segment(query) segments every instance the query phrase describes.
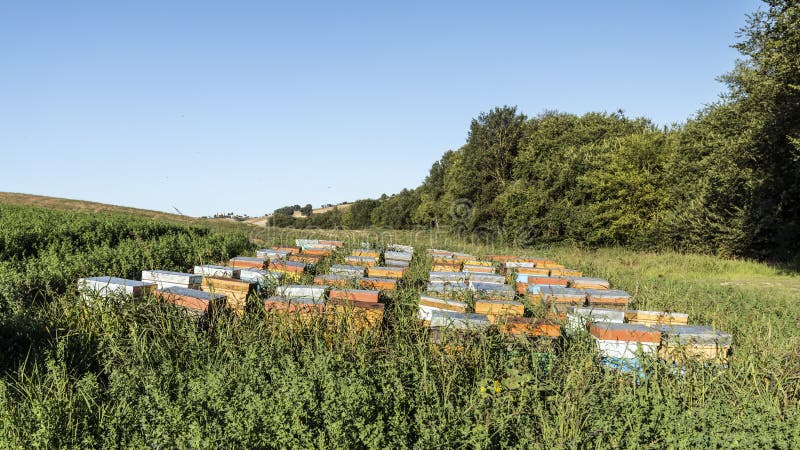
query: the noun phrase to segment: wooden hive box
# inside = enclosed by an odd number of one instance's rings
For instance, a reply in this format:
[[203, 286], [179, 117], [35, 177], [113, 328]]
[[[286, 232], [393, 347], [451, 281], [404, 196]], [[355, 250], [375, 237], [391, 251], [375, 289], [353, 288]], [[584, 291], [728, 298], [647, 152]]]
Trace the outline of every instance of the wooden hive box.
[[353, 256], [371, 258], [375, 258], [376, 260], [381, 257], [381, 252], [377, 250], [373, 249], [354, 249], [351, 254]]
[[247, 297], [255, 290], [256, 283], [230, 278], [203, 276], [202, 290], [214, 294], [221, 294], [225, 295], [227, 299], [226, 304], [230, 308], [238, 315], [242, 315], [245, 309]]
[[464, 299], [469, 292], [469, 287], [465, 283], [459, 282], [452, 283], [438, 282], [427, 283], [425, 292], [435, 297], [442, 297], [450, 299]]
[[388, 244], [386, 248], [390, 251], [398, 252], [402, 252], [412, 254], [414, 253], [414, 247], [412, 246], [400, 244], [392, 243], [394, 244]]
[[336, 264], [331, 266], [329, 270], [331, 274], [335, 274], [342, 275], [353, 278], [359, 278], [365, 275], [365, 266], [354, 265]]
[[457, 329], [464, 330], [484, 330], [492, 325], [486, 315], [474, 313], [466, 313], [443, 310], [432, 310], [429, 315], [421, 317], [420, 318], [425, 326]]
[[429, 281], [434, 282], [443, 282], [452, 283], [459, 282], [463, 283], [466, 282], [466, 273], [462, 272], [448, 271], [430, 271], [429, 274]]
[[290, 299], [299, 298], [312, 298], [316, 300], [320, 300], [324, 298], [327, 291], [327, 286], [313, 285], [286, 285], [278, 288], [278, 295], [284, 298]]
[[341, 317], [345, 318], [349, 323], [353, 331], [357, 332], [369, 328], [379, 327], [383, 323], [385, 305], [381, 303], [337, 299], [333, 299], [326, 310], [331, 313], [337, 314]]
[[459, 260], [457, 260], [450, 256], [432, 256], [432, 264], [437, 265], [460, 265], [463, 263]]
[[654, 329], [643, 325], [623, 323], [610, 323], [593, 323], [589, 325], [589, 332], [595, 340], [599, 352], [602, 357], [621, 358], [635, 358], [639, 356], [639, 352], [646, 354], [656, 354], [661, 338], [661, 333]]
[[656, 311], [634, 310], [625, 310], [625, 320], [630, 323], [636, 323], [646, 325], [684, 325], [688, 324], [688, 314], [676, 312]]
[[516, 269], [515, 270], [516, 274], [521, 275], [531, 275], [539, 277], [548, 277], [550, 274], [550, 269], [545, 268], [525, 267], [521, 267]]
[[491, 274], [495, 273], [495, 268], [492, 266], [479, 266], [464, 264], [462, 269], [464, 272], [477, 273], [484, 273]]
[[505, 278], [504, 276], [491, 273], [467, 273], [468, 280], [471, 281], [485, 283], [501, 284], [505, 284]]
[[339, 240], [319, 240], [320, 244], [333, 246], [339, 248], [343, 247], [344, 246], [344, 242]]
[[155, 283], [124, 279], [123, 278], [107, 276], [101, 276], [97, 277], [78, 278], [78, 290], [84, 300], [91, 300], [93, 296], [97, 296], [105, 298], [112, 295], [129, 295], [135, 298], [140, 298], [151, 294], [155, 291], [157, 287]]
[[513, 300], [515, 297], [515, 290], [510, 286], [501, 284], [489, 283], [470, 281], [469, 284], [470, 289], [474, 292], [477, 297], [492, 300]]
[[549, 285], [551, 286], [541, 286], [538, 291], [538, 293], [542, 303], [546, 305], [553, 304], [566, 304], [576, 306], [583, 306], [586, 301], [586, 294], [583, 290]]
[[359, 283], [362, 288], [369, 289], [375, 289], [383, 291], [392, 291], [396, 289], [397, 285], [397, 279], [383, 278], [366, 277], [361, 279]]
[[472, 260], [463, 261], [465, 265], [476, 266], [489, 267], [494, 268], [494, 263], [489, 261]]
[[555, 321], [546, 319], [515, 316], [509, 316], [498, 322], [498, 328], [502, 333], [512, 335], [522, 335], [534, 337], [557, 338], [561, 336], [561, 327], [559, 323]]
[[156, 291], [156, 296], [166, 302], [184, 309], [191, 314], [199, 316], [205, 314], [212, 315], [224, 309], [226, 305], [226, 296], [223, 294], [214, 294], [205, 291], [180, 287], [170, 287], [168, 288], [160, 289]]
[[631, 295], [622, 290], [590, 289], [586, 289], [588, 304], [592, 306], [596, 306], [624, 311], [631, 301]]
[[163, 289], [171, 287], [180, 287], [192, 289], [199, 289], [202, 282], [202, 275], [190, 274], [186, 273], [160, 270], [143, 270], [141, 276], [142, 282], [155, 283], [158, 289]]
[[461, 271], [461, 265], [459, 264], [449, 265], [435, 264], [430, 268], [435, 272], [457, 272]]
[[550, 261], [543, 261], [541, 262], [536, 262], [535, 265], [536, 267], [545, 268], [551, 269], [551, 271], [555, 269], [564, 269], [565, 267], [564, 265], [560, 264]]
[[707, 326], [697, 325], [652, 325], [653, 329], [661, 333], [662, 337], [659, 357], [670, 362], [686, 363], [692, 361], [701, 361], [727, 364], [728, 356], [732, 343], [732, 335]]
[[570, 332], [576, 332], [587, 329], [587, 325], [591, 323], [623, 323], [625, 317], [622, 311], [598, 308], [590, 307], [571, 307], [567, 314], [567, 320], [566, 329]]
[[235, 268], [246, 268], [265, 269], [267, 266], [267, 260], [263, 258], [253, 257], [239, 256], [232, 258], [228, 261], [228, 265]]
[[215, 277], [240, 278], [240, 269], [228, 266], [214, 265], [196, 265], [194, 268], [194, 274]]
[[433, 309], [444, 310], [459, 312], [466, 312], [467, 304], [463, 302], [455, 300], [436, 297], [428, 295], [420, 295], [419, 304], [420, 309], [428, 311]]
[[301, 248], [296, 246], [283, 246], [277, 245], [279, 246], [273, 246], [272, 249], [280, 251], [285, 252], [288, 254], [298, 254], [301, 252]]
[[568, 282], [566, 278], [554, 277], [544, 277], [525, 275], [518, 275], [516, 281], [515, 288], [518, 293], [530, 294], [530, 288], [537, 286], [559, 286], [566, 287]]
[[569, 287], [583, 289], [593, 289], [597, 290], [610, 288], [610, 284], [607, 280], [599, 278], [583, 277], [567, 277], [569, 281]]
[[363, 302], [378, 303], [379, 299], [379, 290], [349, 289], [332, 289], [329, 293], [328, 298], [334, 300], [343, 300], [357, 302]]
[[290, 253], [290, 252], [278, 250], [270, 249], [260, 249], [256, 251], [256, 257], [263, 258], [268, 260], [281, 259], [285, 259]]
[[475, 313], [484, 314], [493, 322], [499, 318], [509, 316], [518, 316], [520, 317], [524, 315], [524, 306], [521, 302], [505, 300], [475, 299]]
[[386, 251], [384, 254], [384, 260], [389, 260], [404, 261], [409, 262], [413, 259], [413, 254], [411, 253], [399, 251]]
[[240, 279], [244, 281], [253, 282], [257, 283], [259, 289], [265, 289], [270, 286], [279, 283], [283, 276], [283, 273], [261, 269], [243, 268], [240, 272]]
[[384, 262], [386, 266], [391, 267], [398, 267], [406, 269], [410, 267], [410, 263], [408, 261], [389, 259], [385, 259]]
[[319, 263], [323, 257], [319, 255], [302, 253], [300, 254], [292, 254], [287, 257], [288, 261], [295, 262], [303, 263], [307, 264], [314, 265]]
[[346, 287], [354, 278], [343, 275], [337, 274], [324, 274], [320, 275], [316, 275], [313, 282], [317, 285], [323, 285], [339, 287]]
[[345, 263], [349, 265], [357, 265], [367, 267], [372, 266], [376, 266], [378, 262], [378, 258], [374, 257], [354, 256], [348, 256], [344, 258]]
[[309, 315], [320, 314], [324, 312], [324, 303], [320, 300], [299, 298], [289, 299], [278, 296], [273, 296], [264, 301], [264, 309], [268, 312], [293, 313], [304, 315]]
[[300, 274], [304, 273], [307, 267], [305, 263], [292, 261], [274, 261], [270, 266], [271, 270], [288, 274]]
[[406, 271], [402, 268], [392, 267], [386, 267], [372, 266], [367, 268], [367, 275], [370, 277], [375, 277], [392, 278], [399, 279], [404, 276]]
[[308, 255], [323, 257], [327, 257], [333, 254], [333, 252], [331, 249], [321, 248], [309, 248], [303, 250], [301, 254]]

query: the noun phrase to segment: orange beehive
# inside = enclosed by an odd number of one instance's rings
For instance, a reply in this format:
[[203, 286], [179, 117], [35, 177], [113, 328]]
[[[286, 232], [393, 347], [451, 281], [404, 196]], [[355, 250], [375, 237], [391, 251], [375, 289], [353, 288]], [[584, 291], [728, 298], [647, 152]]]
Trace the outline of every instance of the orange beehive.
[[379, 291], [375, 290], [347, 289], [332, 289], [329, 294], [329, 299], [334, 300], [343, 300], [359, 302], [377, 303], [379, 300]]
[[474, 309], [476, 314], [485, 314], [491, 320], [497, 317], [506, 316], [524, 316], [524, 306], [521, 302], [502, 300], [492, 300], [476, 299]]
[[302, 254], [307, 255], [314, 255], [324, 257], [330, 256], [333, 252], [331, 249], [323, 248], [309, 248], [302, 251]]
[[179, 287], [168, 287], [170, 288], [160, 289], [155, 291], [157, 297], [168, 303], [181, 307], [185, 309], [192, 314], [201, 315], [205, 313], [213, 314], [218, 310], [225, 308], [226, 298], [225, 294], [214, 294], [204, 291]]
[[646, 326], [633, 324], [599, 323], [593, 323], [589, 325], [589, 331], [592, 336], [600, 340], [645, 342], [654, 343], [660, 343], [662, 333]]
[[367, 275], [370, 277], [394, 278], [397, 279], [402, 278], [406, 272], [406, 268], [394, 267], [386, 267], [372, 266], [367, 268]]
[[324, 285], [340, 287], [346, 287], [352, 279], [345, 276], [333, 274], [324, 274], [315, 276], [313, 283], [316, 285]]
[[304, 273], [306, 268], [305, 263], [290, 261], [275, 260], [271, 263], [270, 268], [271, 270], [286, 273]]
[[380, 253], [378, 250], [370, 249], [354, 249], [351, 254], [352, 256], [356, 256], [374, 258], [380, 258]]
[[292, 246], [273, 246], [272, 249], [275, 250], [288, 252], [291, 254], [297, 254], [301, 252], [301, 248], [300, 247]]
[[234, 257], [229, 260], [228, 266], [236, 268], [248, 268], [265, 269], [267, 265], [266, 259], [254, 257]]
[[397, 279], [381, 278], [367, 277], [360, 280], [360, 286], [366, 289], [389, 290], [395, 290], [397, 286]]
[[311, 264], [317, 264], [323, 258], [321, 255], [302, 253], [300, 254], [292, 254], [287, 257], [288, 261], [298, 262], [302, 263]]
[[522, 275], [532, 275], [546, 277], [550, 275], [550, 269], [544, 268], [530, 268], [522, 267], [515, 270], [516, 273]]
[[557, 338], [561, 336], [561, 327], [559, 323], [552, 320], [537, 318], [518, 317], [510, 316], [501, 321], [498, 325], [501, 332], [512, 335], [523, 335], [541, 337]]

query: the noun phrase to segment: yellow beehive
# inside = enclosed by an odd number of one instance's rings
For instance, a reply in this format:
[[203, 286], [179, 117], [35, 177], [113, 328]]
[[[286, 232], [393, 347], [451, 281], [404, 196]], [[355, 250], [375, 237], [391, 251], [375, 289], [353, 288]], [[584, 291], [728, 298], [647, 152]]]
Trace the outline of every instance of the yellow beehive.
[[372, 266], [367, 268], [367, 273], [368, 277], [375, 277], [390, 278], [399, 279], [403, 277], [405, 273], [405, 269], [398, 267], [384, 267]]
[[253, 290], [255, 283], [230, 278], [214, 277], [203, 277], [202, 290], [214, 294], [221, 294], [227, 296], [227, 306], [231, 308], [238, 316], [244, 313], [247, 298]]
[[370, 249], [357, 249], [352, 251], [352, 256], [368, 257], [373, 258], [380, 258], [380, 252], [376, 250]]

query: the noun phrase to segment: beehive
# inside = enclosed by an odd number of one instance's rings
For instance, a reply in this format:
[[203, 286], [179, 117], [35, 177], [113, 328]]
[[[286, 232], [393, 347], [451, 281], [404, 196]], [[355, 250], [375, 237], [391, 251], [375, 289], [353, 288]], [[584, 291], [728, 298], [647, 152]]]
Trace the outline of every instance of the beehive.
[[228, 262], [228, 266], [235, 268], [246, 268], [265, 269], [267, 265], [267, 260], [263, 258], [255, 257], [238, 256], [230, 259]]
[[368, 267], [371, 266], [376, 266], [378, 262], [378, 257], [354, 256], [348, 256], [344, 258], [344, 262], [349, 265], [356, 265]]
[[321, 257], [325, 257], [329, 256], [333, 254], [333, 250], [326, 248], [307, 248], [303, 249], [301, 254], [318, 256]]
[[397, 251], [386, 251], [384, 254], [384, 260], [410, 261], [411, 261], [413, 257], [413, 253], [409, 252]]
[[293, 262], [305, 263], [306, 264], [313, 265], [317, 264], [322, 260], [323, 256], [315, 254], [299, 253], [301, 254], [293, 254], [288, 256], [286, 260]]
[[403, 277], [406, 271], [402, 268], [390, 267], [386, 267], [372, 266], [367, 268], [367, 275], [370, 277], [375, 277], [392, 278], [399, 279]]
[[631, 295], [622, 290], [594, 289], [585, 289], [589, 305], [612, 309], [618, 309], [624, 312], [631, 300]]
[[661, 333], [662, 338], [659, 356], [666, 361], [683, 363], [694, 361], [704, 361], [720, 363], [726, 363], [732, 342], [732, 336], [708, 326], [698, 325], [653, 325], [653, 329]]
[[247, 297], [251, 294], [256, 286], [256, 283], [236, 279], [220, 277], [204, 276], [202, 284], [202, 290], [214, 294], [221, 294], [225, 295], [227, 299], [226, 304], [230, 308], [238, 315], [242, 315], [245, 309]]
[[273, 246], [272, 249], [280, 251], [285, 252], [288, 254], [297, 254], [301, 251], [300, 247], [292, 246]]
[[383, 321], [385, 305], [381, 303], [337, 299], [330, 302], [326, 309], [329, 314], [337, 314], [339, 318], [346, 320], [352, 331], [358, 332], [367, 328], [379, 327]]
[[466, 312], [467, 307], [466, 303], [454, 300], [435, 297], [436, 296], [425, 295], [421, 295], [419, 301], [419, 305], [421, 308], [445, 310], [460, 312]]
[[169, 287], [155, 291], [157, 296], [166, 302], [184, 309], [188, 312], [194, 315], [213, 314], [217, 311], [224, 309], [226, 302], [226, 295], [218, 293], [214, 294], [205, 291], [180, 287]]
[[389, 259], [385, 259], [384, 262], [385, 265], [391, 267], [409, 268], [410, 267], [410, 263], [408, 261], [398, 260]]
[[586, 299], [586, 294], [583, 290], [558, 286], [539, 286], [538, 293], [542, 303], [546, 305], [555, 304], [566, 304], [576, 306], [584, 306]]
[[278, 250], [270, 249], [261, 249], [256, 251], [256, 257], [267, 259], [267, 260], [284, 259], [291, 253], [287, 251]]
[[475, 313], [486, 315], [493, 322], [499, 318], [509, 316], [518, 316], [520, 317], [524, 315], [524, 306], [521, 302], [505, 300], [475, 299]]
[[90, 277], [78, 279], [78, 290], [84, 300], [91, 300], [93, 296], [106, 297], [110, 295], [129, 295], [138, 298], [149, 295], [154, 292], [157, 287], [155, 283], [139, 281], [107, 276], [101, 276], [99, 277]]
[[191, 289], [199, 289], [202, 282], [202, 275], [190, 274], [178, 272], [159, 270], [143, 270], [141, 276], [142, 282], [155, 283], [158, 289], [163, 289], [171, 287], [181, 287]]
[[324, 274], [320, 275], [316, 275], [313, 282], [317, 285], [323, 285], [341, 287], [346, 287], [349, 283], [355, 279], [355, 278], [344, 275], [338, 274]]
[[434, 296], [452, 299], [464, 299], [469, 292], [469, 287], [464, 283], [459, 282], [451, 283], [428, 283], [426, 287], [426, 293], [431, 294]]
[[359, 278], [365, 276], [365, 267], [357, 265], [334, 264], [330, 267], [329, 271], [331, 274], [335, 274], [342, 275], [353, 278]]
[[607, 280], [599, 278], [583, 277], [568, 277], [569, 283], [569, 287], [583, 289], [610, 289], [610, 284]]
[[459, 262], [454, 264], [436, 264], [432, 265], [431, 270], [437, 272], [456, 272], [460, 271], [462, 266]]
[[414, 250], [414, 247], [412, 246], [400, 244], [388, 244], [386, 248], [387, 248], [388, 251], [401, 252], [411, 254], [413, 254]]
[[306, 268], [306, 264], [301, 262], [287, 261], [275, 261], [269, 266], [273, 271], [280, 272], [286, 274], [301, 274], [305, 272]]
[[323, 299], [327, 291], [327, 287], [318, 285], [288, 285], [277, 288], [278, 293], [281, 297], [289, 299], [300, 298], [312, 298], [318, 300]]
[[306, 298], [298, 298], [288, 299], [278, 296], [273, 296], [264, 301], [264, 307], [265, 311], [270, 312], [295, 313], [306, 315], [319, 314], [324, 312], [324, 304], [322, 300]]
[[545, 268], [527, 267], [521, 267], [515, 269], [516, 274], [521, 275], [531, 275], [539, 277], [548, 277], [550, 274], [550, 269]]
[[456, 272], [448, 271], [444, 272], [438, 271], [431, 271], [429, 274], [429, 281], [434, 282], [446, 282], [450, 283], [459, 282], [463, 283], [466, 282], [466, 273], [460, 272]]
[[485, 315], [473, 313], [466, 313], [443, 310], [432, 310], [429, 315], [420, 318], [427, 327], [448, 328], [466, 330], [482, 330], [491, 326], [491, 323]]
[[566, 287], [568, 283], [567, 278], [553, 277], [546, 277], [526, 275], [517, 275], [515, 286], [517, 292], [523, 294], [529, 294], [530, 288], [536, 286], [557, 286]]
[[589, 326], [589, 332], [594, 339], [601, 357], [622, 358], [637, 358], [640, 352], [644, 354], [656, 354], [661, 338], [661, 333], [654, 329], [643, 325], [623, 323], [594, 323]]
[[377, 303], [379, 300], [379, 290], [349, 289], [332, 289], [329, 293], [329, 299], [336, 300], [342, 300]]
[[497, 322], [498, 328], [502, 333], [512, 335], [522, 335], [536, 337], [557, 338], [561, 336], [561, 328], [559, 323], [555, 321], [546, 319], [514, 316], [508, 316]]
[[256, 283], [258, 290], [263, 291], [277, 284], [282, 278], [284, 274], [280, 272], [278, 272], [260, 269], [241, 269], [239, 279], [250, 282]]
[[369, 258], [373, 258], [377, 260], [381, 256], [381, 252], [377, 250], [373, 249], [354, 249], [351, 254], [352, 256]]
[[385, 291], [392, 291], [396, 289], [397, 285], [397, 279], [384, 278], [366, 277], [360, 280], [359, 283], [362, 288], [369, 289], [375, 289]]
[[588, 307], [572, 307], [567, 314], [567, 322], [566, 329], [571, 332], [576, 332], [580, 330], [586, 330], [587, 324], [594, 323], [624, 323], [625, 316], [622, 311]]
[[194, 274], [215, 277], [240, 278], [240, 269], [234, 268], [229, 266], [211, 265], [196, 265], [194, 268]]
[[489, 273], [467, 273], [468, 280], [471, 281], [485, 283], [501, 284], [505, 284], [505, 276]]
[[625, 310], [625, 320], [630, 323], [635, 323], [647, 325], [656, 325], [660, 324], [667, 325], [684, 325], [688, 324], [688, 314], [676, 312], [656, 311], [632, 310]]
[[470, 281], [469, 284], [470, 290], [474, 291], [476, 297], [492, 300], [512, 300], [515, 296], [514, 290], [508, 285]]
[[494, 274], [496, 269], [492, 266], [475, 265], [465, 264], [462, 267], [462, 271], [470, 273], [481, 273]]

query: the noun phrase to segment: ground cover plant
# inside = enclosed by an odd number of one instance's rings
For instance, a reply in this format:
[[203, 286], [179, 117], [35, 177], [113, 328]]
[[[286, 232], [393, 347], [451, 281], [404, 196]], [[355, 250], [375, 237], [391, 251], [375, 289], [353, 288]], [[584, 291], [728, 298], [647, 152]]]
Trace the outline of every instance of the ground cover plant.
[[[569, 448], [797, 448], [800, 443], [800, 281], [794, 274], [759, 263], [704, 256], [558, 246], [533, 249], [498, 248], [430, 232], [365, 232], [274, 230], [248, 234], [109, 214], [59, 212], [35, 207], [0, 206], [0, 441], [3, 447], [268, 448], [442, 448], [465, 447]], [[414, 317], [417, 299], [430, 267], [421, 254], [427, 246], [478, 253], [516, 253], [550, 257], [592, 275], [602, 276], [634, 295], [633, 308], [687, 311], [694, 322], [721, 328], [735, 336], [729, 368], [689, 367], [683, 372], [654, 361], [643, 380], [599, 368], [586, 335], [561, 340], [544, 349], [534, 343], [513, 342], [491, 332], [434, 346]], [[260, 310], [254, 298], [245, 317], [219, 316], [210, 327], [200, 327], [183, 312], [151, 299], [136, 302], [121, 298], [87, 310], [73, 290], [78, 276], [106, 274], [136, 278], [145, 267], [188, 271], [195, 262], [222, 262], [237, 254], [252, 254], [257, 246], [291, 242], [296, 237], [337, 237], [348, 244], [401, 242], [416, 246], [417, 254], [398, 292], [388, 300], [383, 327], [354, 334], [335, 321], [300, 322]]]

